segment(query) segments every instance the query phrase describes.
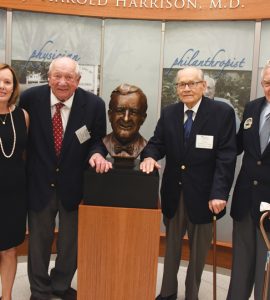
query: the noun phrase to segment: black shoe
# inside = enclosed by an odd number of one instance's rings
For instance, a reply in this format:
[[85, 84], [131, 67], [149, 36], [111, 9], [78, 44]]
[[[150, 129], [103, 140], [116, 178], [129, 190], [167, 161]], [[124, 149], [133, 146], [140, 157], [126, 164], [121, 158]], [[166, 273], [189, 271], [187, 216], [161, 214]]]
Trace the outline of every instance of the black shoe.
[[171, 295], [170, 296], [162, 297], [161, 294], [156, 297], [156, 300], [176, 300], [177, 298], [177, 293]]
[[70, 287], [70, 288], [63, 292], [58, 291], [54, 291], [53, 294], [54, 295], [64, 300], [76, 300], [77, 298], [77, 291], [74, 289]]

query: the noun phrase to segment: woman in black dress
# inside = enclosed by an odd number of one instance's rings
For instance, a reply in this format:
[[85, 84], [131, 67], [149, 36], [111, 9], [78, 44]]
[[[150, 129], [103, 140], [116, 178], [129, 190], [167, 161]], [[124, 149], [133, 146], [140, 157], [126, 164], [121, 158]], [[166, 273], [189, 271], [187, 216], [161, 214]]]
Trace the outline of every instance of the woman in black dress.
[[17, 263], [16, 247], [24, 241], [26, 228], [26, 203], [25, 194], [26, 184], [23, 154], [26, 146], [27, 130], [29, 123], [29, 118], [27, 113], [20, 108], [16, 107], [15, 104], [19, 94], [19, 83], [13, 69], [9, 65], [0, 63], [0, 272], [2, 288], [2, 300], [11, 300], [12, 289], [16, 273]]

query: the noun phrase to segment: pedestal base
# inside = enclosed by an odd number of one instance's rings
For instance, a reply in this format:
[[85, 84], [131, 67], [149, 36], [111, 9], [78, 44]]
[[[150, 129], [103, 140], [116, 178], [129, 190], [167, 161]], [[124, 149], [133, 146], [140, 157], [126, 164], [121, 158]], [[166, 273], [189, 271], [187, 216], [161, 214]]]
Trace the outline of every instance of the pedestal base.
[[81, 205], [79, 209], [78, 274], [78, 300], [153, 300], [155, 297], [157, 270], [159, 250], [160, 224], [161, 213], [160, 210], [107, 207], [89, 206]]

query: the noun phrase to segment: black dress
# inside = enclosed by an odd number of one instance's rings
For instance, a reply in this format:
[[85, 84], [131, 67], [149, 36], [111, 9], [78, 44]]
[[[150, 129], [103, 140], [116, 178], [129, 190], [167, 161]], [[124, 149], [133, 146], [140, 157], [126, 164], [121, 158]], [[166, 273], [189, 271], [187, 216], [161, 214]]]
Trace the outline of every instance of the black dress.
[[[24, 241], [26, 228], [26, 188], [25, 165], [23, 158], [23, 151], [25, 150], [27, 137], [27, 132], [24, 114], [21, 108], [16, 107], [12, 114], [16, 135], [16, 142], [13, 155], [9, 158], [5, 157], [0, 146], [0, 251], [14, 247], [20, 244]], [[0, 135], [4, 151], [6, 155], [10, 155], [13, 146], [14, 136], [12, 127], [10, 114], [4, 115], [0, 115]], [[2, 124], [4, 120], [6, 124]]]

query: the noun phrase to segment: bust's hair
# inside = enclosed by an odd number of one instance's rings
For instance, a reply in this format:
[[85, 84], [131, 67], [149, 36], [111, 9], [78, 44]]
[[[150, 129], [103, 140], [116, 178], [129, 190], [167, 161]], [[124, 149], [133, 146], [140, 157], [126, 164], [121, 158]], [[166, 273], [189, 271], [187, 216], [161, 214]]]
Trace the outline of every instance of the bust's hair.
[[119, 95], [126, 95], [134, 93], [138, 94], [141, 101], [142, 107], [142, 113], [146, 113], [148, 107], [147, 103], [147, 99], [146, 96], [140, 88], [136, 86], [125, 83], [123, 83], [113, 90], [110, 97], [109, 108], [110, 109], [112, 109], [114, 104], [116, 101]]
[[8, 102], [8, 106], [12, 106], [10, 105], [15, 104], [19, 96], [20, 88], [18, 79], [15, 72], [13, 68], [7, 64], [0, 63], [0, 70], [9, 69], [11, 71], [13, 79], [13, 91], [11, 96]]

